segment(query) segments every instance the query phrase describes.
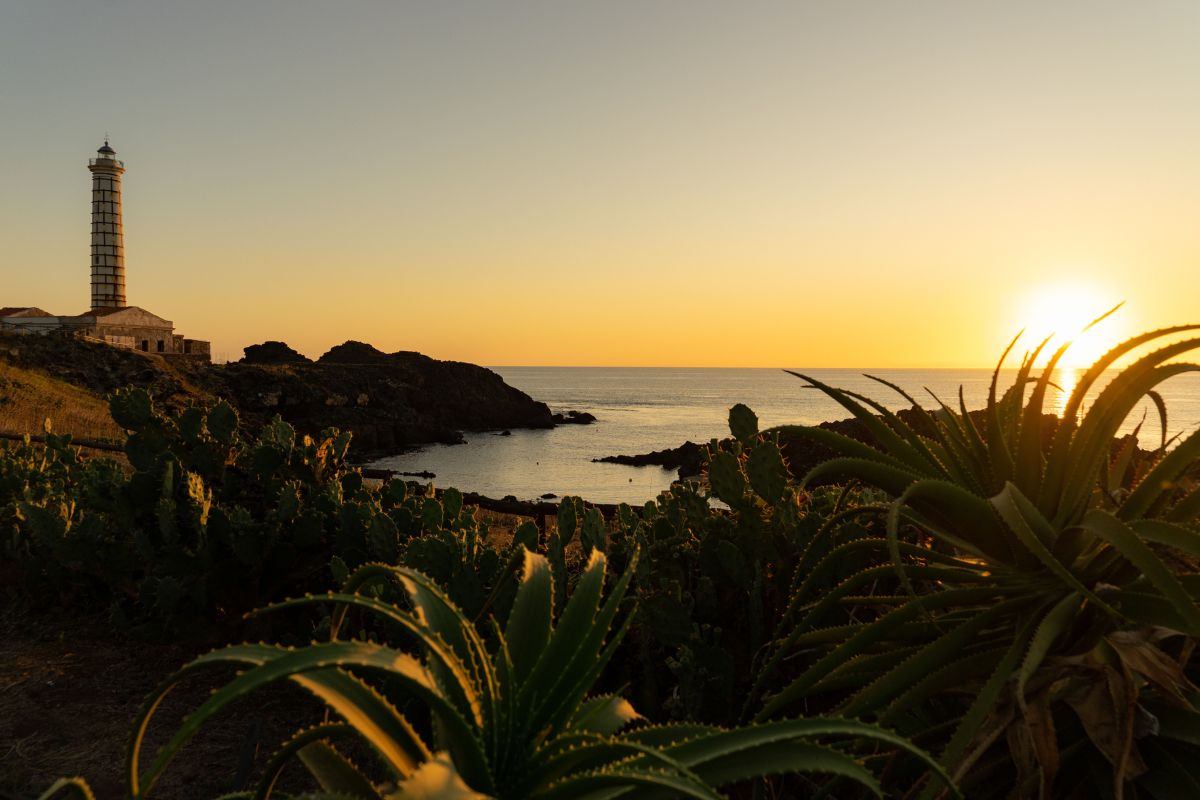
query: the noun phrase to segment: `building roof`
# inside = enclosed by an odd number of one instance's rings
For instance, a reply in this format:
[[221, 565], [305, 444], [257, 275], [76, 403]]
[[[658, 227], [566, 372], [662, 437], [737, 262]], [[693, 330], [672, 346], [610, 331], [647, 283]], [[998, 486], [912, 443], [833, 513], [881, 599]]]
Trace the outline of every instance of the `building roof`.
[[48, 312], [36, 307], [5, 307], [0, 309], [0, 317], [48, 317], [53, 316]]
[[115, 154], [116, 152], [109, 144], [106, 138], [102, 147], [99, 148], [97, 152], [105, 154]]
[[[110, 307], [93, 309], [73, 317], [73, 319], [84, 321], [90, 319], [96, 320], [97, 324], [101, 324], [101, 320], [109, 321], [105, 318], [128, 314], [132, 318], [131, 323], [135, 325], [144, 325], [149, 322], [152, 327], [174, 327], [172, 322], [140, 307], [130, 305], [121, 307]], [[113, 320], [113, 324], [124, 324], [119, 320]]]

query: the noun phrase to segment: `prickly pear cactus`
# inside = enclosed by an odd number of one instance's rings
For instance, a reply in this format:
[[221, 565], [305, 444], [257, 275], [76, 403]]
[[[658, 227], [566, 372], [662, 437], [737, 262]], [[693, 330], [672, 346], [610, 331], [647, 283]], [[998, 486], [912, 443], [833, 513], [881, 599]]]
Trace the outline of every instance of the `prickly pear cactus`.
[[584, 552], [590, 552], [593, 548], [604, 552], [607, 548], [607, 537], [606, 524], [602, 514], [595, 506], [586, 510], [584, 515], [580, 533], [581, 546]]
[[788, 471], [779, 447], [775, 442], [763, 442], [754, 446], [746, 460], [746, 471], [751, 486], [756, 494], [767, 503], [773, 505], [781, 500], [787, 485]]
[[746, 445], [755, 439], [759, 431], [759, 425], [757, 416], [748, 406], [739, 403], [730, 408], [729, 415], [729, 425], [732, 435], [740, 442]]
[[707, 470], [708, 481], [714, 495], [723, 502], [732, 507], [740, 505], [743, 501], [747, 488], [747, 482], [737, 457], [731, 451], [719, 450], [710, 454]]

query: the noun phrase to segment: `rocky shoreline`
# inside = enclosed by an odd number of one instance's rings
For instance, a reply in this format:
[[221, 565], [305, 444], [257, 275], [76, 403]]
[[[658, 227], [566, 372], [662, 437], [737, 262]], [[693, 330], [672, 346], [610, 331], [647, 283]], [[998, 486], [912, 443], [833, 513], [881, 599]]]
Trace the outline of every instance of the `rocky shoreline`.
[[[707, 447], [688, 441], [678, 447], [634, 455], [616, 455], [593, 459], [593, 462], [622, 464], [633, 466], [654, 466], [676, 470], [680, 480], [702, 475]], [[819, 464], [839, 455], [829, 448], [809, 438], [792, 434], [786, 426], [765, 431], [766, 435], [777, 434], [789, 473], [796, 480], [802, 480], [809, 471]], [[821, 423], [817, 426], [874, 447], [880, 447], [861, 419], [850, 418]], [[895, 411], [896, 416], [919, 432], [924, 432], [931, 423], [922, 413], [909, 409]], [[1045, 444], [1049, 443], [1059, 422], [1059, 418], [1051, 414], [1043, 414], [1042, 435]], [[1129, 436], [1121, 436], [1114, 439], [1111, 446], [1115, 454], [1126, 442]], [[983, 424], [983, 411], [971, 411], [978, 424]]]
[[585, 412], [552, 413], [548, 406], [506, 383], [496, 372], [470, 363], [438, 360], [412, 351], [386, 353], [361, 342], [347, 341], [312, 361], [280, 341], [247, 346], [243, 360], [222, 365], [175, 360], [58, 335], [30, 335], [0, 334], [0, 358], [23, 368], [34, 369], [102, 396], [131, 384], [146, 388], [159, 405], [170, 410], [226, 398], [253, 428], [278, 415], [302, 433], [314, 435], [329, 427], [352, 431], [354, 457], [364, 459], [432, 443], [461, 443], [464, 432], [551, 428], [558, 424], [584, 424], [595, 419]]
[[676, 470], [680, 479], [697, 476], [701, 473], [704, 461], [704, 455], [706, 448], [689, 440], [679, 447], [664, 449], [636, 455], [612, 455], [592, 459], [592, 463], [609, 463], [630, 466], [658, 466], [665, 469]]

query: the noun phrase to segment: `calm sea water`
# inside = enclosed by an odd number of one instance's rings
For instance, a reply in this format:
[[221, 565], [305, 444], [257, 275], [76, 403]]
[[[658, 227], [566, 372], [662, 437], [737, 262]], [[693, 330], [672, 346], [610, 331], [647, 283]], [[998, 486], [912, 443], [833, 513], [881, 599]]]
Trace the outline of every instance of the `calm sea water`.
[[[755, 410], [763, 427], [781, 424], [811, 424], [848, 417], [839, 405], [779, 369], [565, 368], [495, 367], [504, 380], [558, 411], [576, 409], [593, 413], [599, 419], [595, 424], [534, 431], [513, 430], [510, 437], [487, 432], [466, 433], [467, 444], [452, 446], [440, 445], [378, 460], [372, 466], [415, 472], [427, 470], [436, 474], [435, 483], [498, 497], [510, 495], [529, 500], [546, 493], [579, 495], [595, 502], [643, 502], [669, 486], [675, 472], [658, 468], [592, 463], [591, 459], [614, 454], [637, 454], [727, 435], [728, 407], [742, 401]], [[878, 370], [871, 373], [895, 383], [922, 400], [927, 388], [952, 405], [961, 384], [970, 408], [984, 404], [991, 372], [982, 370]], [[1169, 408], [1169, 432], [1192, 431], [1200, 424], [1200, 376], [1188, 375], [1172, 379], [1160, 388]], [[800, 370], [823, 382], [858, 392], [898, 408], [906, 404], [890, 390], [864, 377], [859, 369]], [[1156, 412], [1150, 410], [1141, 435], [1144, 443], [1158, 443]], [[1065, 370], [1056, 380], [1068, 393], [1076, 376]], [[1052, 389], [1050, 411], [1059, 408], [1063, 398]], [[1141, 419], [1142, 408], [1126, 422], [1127, 432]]]

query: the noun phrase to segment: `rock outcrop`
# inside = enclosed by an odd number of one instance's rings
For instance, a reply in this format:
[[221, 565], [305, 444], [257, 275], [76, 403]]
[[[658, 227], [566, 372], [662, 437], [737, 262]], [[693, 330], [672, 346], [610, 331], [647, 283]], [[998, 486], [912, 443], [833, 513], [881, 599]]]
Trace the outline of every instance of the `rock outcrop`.
[[632, 466], [657, 466], [667, 469], [676, 470], [680, 479], [699, 475], [703, 468], [705, 448], [691, 441], [687, 441], [679, 447], [660, 450], [638, 455], [616, 455], [593, 459], [593, 463], [611, 463]]
[[239, 363], [246, 364], [279, 364], [312, 363], [310, 359], [296, 351], [282, 341], [267, 341], [260, 344], [250, 345], [244, 348], [244, 356]]
[[[656, 466], [677, 470], [680, 479], [698, 476], [703, 472], [706, 448], [688, 440], [682, 446], [636, 455], [617, 455], [594, 459], [593, 462], [621, 464], [635, 466]], [[812, 439], [790, 433], [785, 429], [770, 429], [767, 433], [779, 433], [780, 444], [789, 472], [795, 480], [800, 480], [815, 466], [840, 454]], [[817, 426], [875, 447], [879, 446], [865, 424], [856, 418], [822, 422]], [[930, 422], [924, 415], [911, 409], [902, 409], [895, 412], [897, 417], [923, 435], [931, 435]], [[1043, 442], [1048, 445], [1059, 419], [1047, 413], [1043, 418]], [[972, 411], [978, 425], [984, 425], [981, 411]], [[1116, 439], [1113, 447], [1118, 447], [1122, 439]]]
[[391, 452], [431, 442], [461, 443], [463, 431], [554, 427], [550, 408], [511, 386], [493, 371], [468, 363], [436, 360], [414, 352], [385, 353], [357, 341], [336, 346], [314, 363], [280, 341], [248, 346], [242, 362], [218, 365], [168, 360], [153, 354], [120, 349], [67, 336], [0, 334], [0, 357], [19, 366], [36, 369], [103, 396], [130, 384], [146, 388], [160, 406], [175, 411], [193, 403], [210, 403], [220, 396], [233, 404], [252, 427], [279, 415], [303, 433], [315, 434], [330, 426], [354, 432], [353, 449], [358, 456]]
[[581, 412], [577, 410], [571, 410], [564, 413], [557, 413], [553, 414], [553, 421], [556, 425], [575, 424], [584, 425], [596, 422], [596, 417], [592, 414], [588, 412]]
[[279, 364], [236, 363], [204, 370], [201, 377], [206, 390], [235, 402], [244, 415], [263, 421], [277, 414], [301, 431], [314, 432], [330, 426], [354, 432], [354, 449], [360, 455], [391, 452], [425, 443], [461, 443], [462, 431], [553, 427], [550, 408], [511, 386], [489, 369], [462, 362], [440, 361], [408, 350], [387, 354], [365, 343], [350, 341], [329, 350], [316, 361]]

